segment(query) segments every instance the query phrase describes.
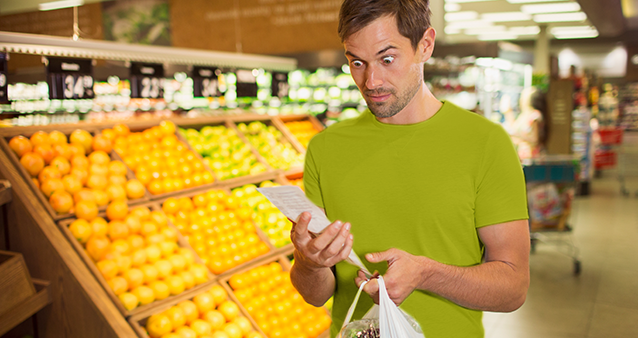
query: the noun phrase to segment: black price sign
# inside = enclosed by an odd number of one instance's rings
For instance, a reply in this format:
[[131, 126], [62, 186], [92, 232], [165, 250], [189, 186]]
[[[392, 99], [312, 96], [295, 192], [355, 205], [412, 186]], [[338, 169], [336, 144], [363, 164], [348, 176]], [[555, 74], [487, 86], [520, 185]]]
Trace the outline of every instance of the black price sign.
[[48, 73], [49, 97], [52, 99], [89, 99], [94, 98], [92, 70], [92, 60], [87, 59], [57, 58], [49, 57], [47, 69]]
[[245, 70], [241, 69], [236, 71], [236, 76], [237, 80], [236, 84], [237, 90], [237, 97], [257, 97], [257, 93], [258, 87], [255, 74], [254, 75], [252, 70]]
[[282, 98], [288, 96], [290, 86], [288, 82], [288, 73], [274, 72], [272, 73], [271, 90], [271, 96], [276, 97]]
[[3, 103], [8, 102], [8, 88], [7, 73], [6, 54], [2, 53], [0, 53], [0, 103]]
[[218, 76], [222, 73], [218, 68], [202, 67], [194, 67], [192, 76], [193, 80], [194, 97], [217, 97], [221, 95], [221, 94], [218, 88]]
[[162, 64], [132, 63], [130, 69], [131, 93], [131, 98], [143, 98], [152, 99], [163, 98], [164, 69]]

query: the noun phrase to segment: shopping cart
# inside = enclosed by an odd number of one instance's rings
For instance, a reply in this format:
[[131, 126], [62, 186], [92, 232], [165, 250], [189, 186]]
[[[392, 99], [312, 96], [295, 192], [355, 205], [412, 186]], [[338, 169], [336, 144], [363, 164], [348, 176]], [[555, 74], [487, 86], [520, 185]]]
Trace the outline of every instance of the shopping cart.
[[[624, 196], [628, 196], [631, 194], [629, 189], [627, 187], [627, 180], [633, 178], [638, 178], [638, 130], [625, 130], [622, 138], [622, 142], [619, 147], [618, 158], [618, 177], [620, 184], [621, 192]], [[634, 194], [638, 198], [638, 190], [637, 188]]]
[[579, 249], [574, 244], [572, 236], [572, 226], [568, 221], [573, 220], [572, 213], [572, 205], [578, 183], [579, 158], [569, 155], [561, 156], [546, 156], [534, 159], [523, 167], [528, 190], [528, 205], [530, 212], [530, 224], [531, 252], [534, 253], [538, 242], [555, 245], [559, 252], [573, 259], [573, 271], [575, 275], [579, 275], [581, 271], [581, 262], [579, 258]]
[[597, 174], [600, 175], [602, 169], [610, 169], [616, 167], [618, 162], [618, 147], [622, 144], [623, 136], [623, 130], [619, 128], [606, 128], [598, 130], [598, 134], [599, 140], [597, 148], [594, 155], [594, 166]]

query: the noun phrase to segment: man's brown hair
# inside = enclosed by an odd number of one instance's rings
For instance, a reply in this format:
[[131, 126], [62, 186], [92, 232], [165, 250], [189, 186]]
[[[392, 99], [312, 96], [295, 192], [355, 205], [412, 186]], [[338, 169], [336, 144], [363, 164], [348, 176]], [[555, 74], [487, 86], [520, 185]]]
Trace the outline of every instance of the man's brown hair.
[[344, 0], [340, 9], [339, 18], [338, 33], [342, 43], [350, 36], [365, 27], [373, 21], [381, 17], [388, 15], [394, 16], [396, 19], [398, 31], [411, 41], [412, 47], [416, 50], [418, 44], [426, 30], [430, 27], [430, 17], [429, 0]]

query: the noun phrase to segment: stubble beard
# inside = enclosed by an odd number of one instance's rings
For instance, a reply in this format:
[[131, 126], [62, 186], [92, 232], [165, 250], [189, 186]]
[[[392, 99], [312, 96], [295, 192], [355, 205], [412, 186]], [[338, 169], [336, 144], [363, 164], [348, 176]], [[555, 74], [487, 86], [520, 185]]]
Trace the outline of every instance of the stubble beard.
[[[402, 95], [397, 96], [397, 92], [396, 89], [389, 89], [381, 88], [373, 90], [365, 90], [364, 94], [365, 94], [367, 105], [371, 112], [378, 118], [389, 118], [394, 116], [403, 110], [411, 101], [419, 90], [423, 80], [418, 76], [414, 76], [411, 84]], [[368, 99], [368, 95], [385, 95], [390, 94], [395, 99], [383, 102], [374, 102]]]

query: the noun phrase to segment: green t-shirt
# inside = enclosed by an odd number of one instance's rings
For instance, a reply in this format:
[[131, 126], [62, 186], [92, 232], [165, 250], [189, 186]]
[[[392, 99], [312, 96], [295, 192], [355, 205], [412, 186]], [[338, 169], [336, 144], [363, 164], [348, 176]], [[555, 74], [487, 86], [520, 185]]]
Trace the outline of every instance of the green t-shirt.
[[[395, 125], [380, 123], [369, 110], [357, 118], [338, 123], [317, 134], [309, 144], [304, 171], [304, 183], [307, 196], [316, 204], [325, 209], [329, 219], [350, 222], [354, 241], [354, 249], [371, 271], [385, 272], [388, 263], [372, 264], [363, 259], [364, 254], [397, 248], [415, 255], [426, 256], [442, 263], [458, 266], [480, 265], [484, 249], [476, 231], [479, 227], [528, 218], [523, 171], [510, 138], [501, 127], [478, 115], [444, 101], [442, 108], [431, 118], [420, 123], [408, 125]], [[427, 338], [458, 337], [483, 337], [482, 312], [461, 307], [444, 298], [428, 292], [416, 290], [400, 306], [419, 322]], [[357, 290], [354, 280], [358, 268], [343, 262], [336, 265], [337, 286], [334, 297], [332, 337], [337, 335]], [[371, 298], [363, 295], [352, 319], [360, 319], [373, 304]]]

